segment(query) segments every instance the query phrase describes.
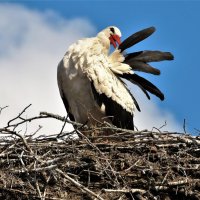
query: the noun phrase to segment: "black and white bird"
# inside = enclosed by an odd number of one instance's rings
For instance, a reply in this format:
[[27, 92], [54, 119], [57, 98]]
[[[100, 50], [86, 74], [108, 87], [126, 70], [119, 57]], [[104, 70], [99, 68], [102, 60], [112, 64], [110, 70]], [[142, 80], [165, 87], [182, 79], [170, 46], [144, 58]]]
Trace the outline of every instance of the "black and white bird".
[[[170, 52], [152, 51], [143, 51], [126, 54], [124, 50], [143, 40], [149, 36], [155, 31], [154, 27], [147, 28], [132, 35], [122, 42], [120, 41], [121, 33], [119, 29], [115, 26], [111, 26], [98, 33], [96, 37], [82, 39], [71, 45], [58, 66], [57, 76], [60, 94], [68, 114], [70, 120], [85, 124], [91, 127], [95, 126], [99, 123], [106, 121], [120, 128], [134, 129], [133, 117], [136, 109], [140, 111], [139, 105], [129, 90], [123, 80], [126, 79], [132, 83], [140, 87], [147, 97], [150, 100], [149, 92], [164, 100], [164, 95], [157, 87], [147, 80], [136, 74], [135, 71], [139, 71], [159, 75], [161, 71], [149, 65], [148, 62], [152, 62], [166, 60], [173, 60], [173, 56]], [[110, 45], [113, 45], [115, 49], [111, 54], [110, 52]]]

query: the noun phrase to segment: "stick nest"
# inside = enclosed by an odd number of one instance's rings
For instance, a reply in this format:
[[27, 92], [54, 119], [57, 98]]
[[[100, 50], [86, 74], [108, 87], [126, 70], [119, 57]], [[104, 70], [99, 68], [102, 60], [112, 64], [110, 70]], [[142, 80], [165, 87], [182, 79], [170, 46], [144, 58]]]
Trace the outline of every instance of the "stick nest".
[[[79, 200], [103, 199], [108, 200], [125, 200], [132, 199], [137, 200], [154, 199], [165, 200], [195, 200], [200, 199], [200, 137], [177, 133], [161, 132], [159, 130], [151, 131], [134, 131], [119, 129], [108, 126], [100, 127], [94, 130], [84, 129], [77, 129], [76, 132], [79, 137], [74, 138], [74, 133], [64, 133], [43, 137], [23, 136], [14, 130], [20, 123], [13, 123], [16, 118], [8, 122], [8, 126], [0, 129], [0, 133], [8, 136], [2, 136], [0, 140], [0, 199], [10, 200], [11, 199], [28, 200], [32, 199], [51, 200], [64, 200], [68, 199]], [[45, 116], [52, 117], [61, 120], [66, 121], [66, 119], [47, 113], [41, 113], [42, 118]], [[18, 119], [21, 118], [21, 122], [25, 121], [19, 114]]]

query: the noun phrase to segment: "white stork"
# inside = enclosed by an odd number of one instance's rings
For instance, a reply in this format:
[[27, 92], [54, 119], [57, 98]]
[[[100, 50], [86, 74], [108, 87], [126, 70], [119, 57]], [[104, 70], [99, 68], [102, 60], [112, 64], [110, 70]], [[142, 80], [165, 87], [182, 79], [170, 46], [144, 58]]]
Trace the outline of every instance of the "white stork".
[[[124, 50], [141, 41], [149, 36], [155, 31], [154, 27], [147, 28], [132, 35], [123, 42], [120, 42], [121, 34], [120, 30], [116, 26], [111, 26], [98, 33], [96, 37], [82, 39], [71, 45], [58, 66], [57, 77], [60, 94], [68, 114], [70, 120], [78, 122], [83, 124], [87, 123], [88, 126], [95, 126], [99, 123], [106, 121], [118, 127], [132, 129], [134, 129], [133, 116], [136, 108], [140, 111], [138, 104], [133, 96], [128, 89], [126, 85], [121, 79], [122, 77], [139, 86], [149, 99], [150, 97], [148, 93], [149, 92], [157, 96], [163, 101], [164, 96], [158, 88], [148, 81], [134, 73], [133, 71], [141, 71], [158, 75], [160, 71], [150, 66], [147, 62], [166, 60], [173, 60], [173, 56], [170, 52], [150, 51], [142, 51], [128, 54], [124, 56]], [[114, 46], [115, 50], [110, 55], [110, 43]]]

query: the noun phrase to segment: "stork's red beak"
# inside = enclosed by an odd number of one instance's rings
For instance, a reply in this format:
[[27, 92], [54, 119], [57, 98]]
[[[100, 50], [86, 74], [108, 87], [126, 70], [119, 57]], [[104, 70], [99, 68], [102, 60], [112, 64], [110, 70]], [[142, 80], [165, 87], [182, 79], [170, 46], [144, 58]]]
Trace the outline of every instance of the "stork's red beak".
[[110, 41], [110, 42], [114, 47], [115, 48], [122, 43], [121, 42], [121, 41], [119, 36], [115, 34], [113, 35], [112, 35], [109, 37]]

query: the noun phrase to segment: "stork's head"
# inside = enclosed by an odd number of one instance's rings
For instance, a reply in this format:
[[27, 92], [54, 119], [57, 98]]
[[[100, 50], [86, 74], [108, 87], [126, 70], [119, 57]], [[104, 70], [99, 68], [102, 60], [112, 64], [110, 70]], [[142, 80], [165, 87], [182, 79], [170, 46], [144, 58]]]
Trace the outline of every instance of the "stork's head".
[[113, 45], [114, 48], [116, 48], [119, 44], [120, 46], [121, 40], [120, 41], [121, 36], [121, 32], [118, 28], [114, 26], [109, 26], [111, 27], [108, 27], [99, 33], [98, 36], [99, 37], [102, 39], [109, 41], [109, 43]]
[[120, 41], [121, 37], [121, 33], [119, 29], [117, 27], [113, 26], [108, 28], [110, 29], [110, 35], [109, 37], [110, 43], [111, 44], [112, 44], [115, 49], [118, 45], [122, 44], [121, 43], [121, 39]]

